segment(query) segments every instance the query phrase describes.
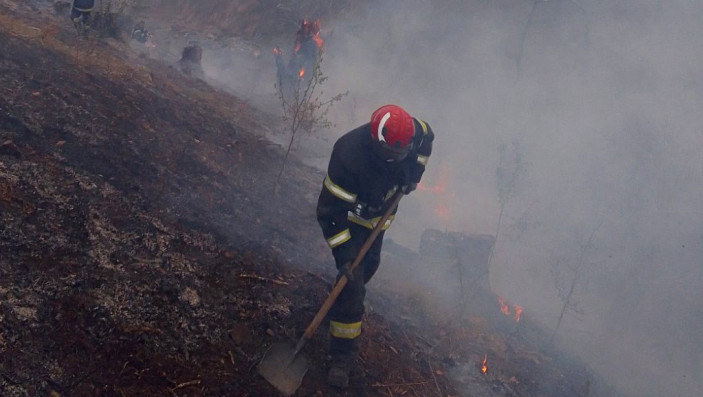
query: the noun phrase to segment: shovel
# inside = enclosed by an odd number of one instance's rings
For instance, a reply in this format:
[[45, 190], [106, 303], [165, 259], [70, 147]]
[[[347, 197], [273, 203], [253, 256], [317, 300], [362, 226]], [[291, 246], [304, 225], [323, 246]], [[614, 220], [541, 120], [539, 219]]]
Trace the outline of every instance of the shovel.
[[[269, 348], [257, 367], [258, 372], [271, 384], [285, 396], [291, 396], [299, 387], [308, 368], [308, 360], [303, 356], [299, 354], [306, 343], [311, 338], [323, 319], [326, 315], [348, 281], [347, 276], [343, 275], [339, 279], [298, 342], [295, 346], [285, 343], [276, 343]], [[399, 189], [391, 199], [391, 204], [374, 228], [360, 249], [350, 267], [348, 271], [352, 272], [361, 261], [383, 228], [383, 226], [391, 215], [403, 195]]]

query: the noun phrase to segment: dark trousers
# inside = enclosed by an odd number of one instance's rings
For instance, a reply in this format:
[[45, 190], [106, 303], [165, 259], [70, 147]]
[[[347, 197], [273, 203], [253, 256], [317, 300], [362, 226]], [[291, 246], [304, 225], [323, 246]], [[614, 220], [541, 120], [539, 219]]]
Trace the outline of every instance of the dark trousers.
[[[329, 317], [331, 323], [330, 352], [334, 359], [353, 360], [358, 352], [357, 335], [336, 338], [332, 330], [334, 324], [345, 326], [354, 324], [359, 326], [364, 313], [364, 302], [366, 291], [365, 285], [375, 274], [379, 266], [384, 232], [381, 231], [353, 273], [354, 277], [349, 280], [330, 310]], [[360, 248], [371, 233], [371, 230], [353, 223], [350, 229], [352, 238], [350, 242]], [[335, 257], [337, 268], [341, 268], [340, 258]]]
[[95, 1], [93, 0], [74, 0], [71, 11], [70, 18], [75, 22], [81, 21], [84, 23], [88, 23], [93, 9]]
[[77, 23], [79, 22], [88, 23], [90, 19], [91, 13], [92, 12], [85, 12], [77, 10], [73, 8], [70, 15], [71, 20]]

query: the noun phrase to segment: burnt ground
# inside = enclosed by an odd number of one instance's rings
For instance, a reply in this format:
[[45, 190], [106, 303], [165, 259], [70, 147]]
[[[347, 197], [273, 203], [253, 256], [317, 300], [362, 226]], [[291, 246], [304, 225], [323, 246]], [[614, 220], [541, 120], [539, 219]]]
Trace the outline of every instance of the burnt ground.
[[[267, 346], [278, 340], [296, 342], [331, 287], [330, 256], [314, 220], [314, 204], [323, 174], [292, 159], [287, 166], [279, 195], [272, 194], [284, 151], [262, 137], [279, 122], [234, 96], [139, 55], [119, 40], [79, 39], [68, 22], [11, 1], [0, 1], [0, 396], [272, 396], [278, 393], [254, 370]], [[499, 314], [495, 296], [485, 290], [458, 316], [409, 281], [397, 280], [383, 288], [366, 318], [361, 356], [348, 391], [333, 390], [324, 385], [327, 363], [324, 322], [304, 351], [314, 361], [296, 396], [594, 396], [596, 380], [587, 367], [543, 347], [539, 332], [526, 321], [518, 324]], [[489, 371], [482, 375], [479, 363], [487, 356]], [[384, 307], [393, 309], [394, 314], [382, 315]]]

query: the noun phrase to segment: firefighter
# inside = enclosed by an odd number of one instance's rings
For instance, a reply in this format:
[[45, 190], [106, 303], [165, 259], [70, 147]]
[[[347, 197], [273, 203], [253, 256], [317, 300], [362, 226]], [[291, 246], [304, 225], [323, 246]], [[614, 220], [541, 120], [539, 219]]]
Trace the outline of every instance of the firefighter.
[[434, 134], [429, 125], [422, 120], [412, 117], [400, 107], [395, 105], [385, 105], [372, 112], [371, 121], [343, 135], [334, 145], [317, 205], [317, 218], [325, 238], [332, 251], [339, 274], [338, 278], [346, 274], [349, 281], [330, 310], [329, 319], [331, 364], [328, 379], [330, 385], [342, 388], [348, 386], [350, 372], [359, 350], [358, 339], [361, 333], [364, 310], [365, 284], [372, 278], [379, 265], [384, 231], [389, 227], [396, 211], [383, 226], [381, 232], [353, 273], [349, 271], [349, 266], [375, 225], [390, 205], [390, 198], [399, 188], [407, 195], [415, 189], [423, 174], [432, 149]]
[[85, 25], [89, 24], [92, 11], [93, 11], [94, 7], [95, 0], [74, 0], [72, 5], [70, 17], [74, 24], [79, 25]]
[[[319, 36], [320, 30], [320, 24], [317, 20], [313, 22], [303, 19], [300, 27], [296, 34], [296, 38], [293, 52], [291, 57], [286, 65], [283, 59], [283, 54], [278, 46], [273, 49], [277, 70], [277, 76], [281, 91], [286, 98], [291, 98], [295, 96], [297, 90], [305, 90], [313, 77], [314, 69], [320, 57], [320, 49], [322, 42]], [[296, 94], [300, 95], [301, 91]]]
[[296, 37], [293, 57], [290, 61], [289, 66], [296, 74], [302, 69], [309, 75], [311, 75], [316, 62], [317, 62], [320, 54], [321, 39], [319, 39], [320, 27], [320, 23], [318, 20], [311, 22], [305, 19], [301, 23], [300, 29], [296, 33]]
[[141, 43], [146, 43], [152, 36], [150, 32], [146, 29], [144, 19], [135, 24], [131, 34], [131, 38]]

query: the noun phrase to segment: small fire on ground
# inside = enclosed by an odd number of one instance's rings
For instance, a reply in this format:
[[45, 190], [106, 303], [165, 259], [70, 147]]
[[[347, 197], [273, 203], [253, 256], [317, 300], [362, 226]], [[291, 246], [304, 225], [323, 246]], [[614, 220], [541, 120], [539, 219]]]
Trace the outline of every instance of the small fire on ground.
[[486, 374], [487, 372], [487, 356], [488, 355], [484, 354], [484, 357], [481, 363], [481, 367], [480, 369], [483, 374]]
[[498, 297], [498, 301], [500, 306], [500, 309], [503, 314], [507, 316], [512, 316], [515, 322], [519, 322], [522, 312], [522, 307], [518, 305], [514, 305], [514, 308], [512, 312], [509, 305], [505, 303], [505, 301], [500, 297]]
[[451, 207], [454, 199], [454, 192], [449, 189], [452, 177], [451, 169], [444, 164], [441, 164], [438, 168], [438, 172], [435, 183], [431, 186], [421, 181], [418, 185], [418, 190], [432, 194], [437, 196], [435, 202], [436, 202], [434, 210], [438, 217], [445, 225], [449, 223], [451, 219], [452, 213]]

